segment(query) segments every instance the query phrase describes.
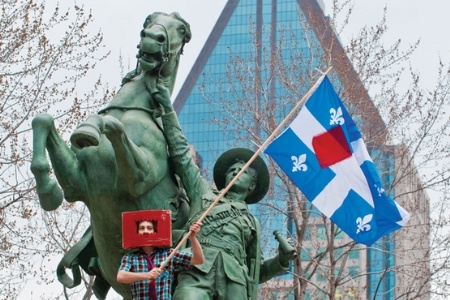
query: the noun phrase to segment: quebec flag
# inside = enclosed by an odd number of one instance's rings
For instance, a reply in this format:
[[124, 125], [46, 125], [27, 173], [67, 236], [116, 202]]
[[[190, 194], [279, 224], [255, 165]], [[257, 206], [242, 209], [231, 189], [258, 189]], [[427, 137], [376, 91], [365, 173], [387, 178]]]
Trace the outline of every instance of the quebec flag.
[[396, 230], [405, 225], [409, 218], [409, 214], [386, 194], [382, 186], [380, 178], [366, 148], [359, 130], [333, 88], [328, 78], [324, 77], [322, 82], [317, 89], [307, 101], [291, 125], [283, 133], [270, 143], [264, 152], [270, 156], [290, 178], [316, 208], [329, 218], [355, 241], [369, 246], [385, 235]]

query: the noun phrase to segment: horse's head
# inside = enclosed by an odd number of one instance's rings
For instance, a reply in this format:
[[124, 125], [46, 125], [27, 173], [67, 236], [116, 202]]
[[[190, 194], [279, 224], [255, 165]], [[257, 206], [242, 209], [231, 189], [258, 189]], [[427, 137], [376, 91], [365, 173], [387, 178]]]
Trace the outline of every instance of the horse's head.
[[164, 77], [168, 76], [176, 70], [179, 59], [179, 55], [182, 54], [184, 44], [190, 41], [191, 37], [190, 25], [176, 13], [169, 14], [157, 12], [148, 16], [145, 21], [140, 35], [141, 39], [138, 46], [139, 50], [138, 56], [140, 67], [144, 72], [158, 75]]

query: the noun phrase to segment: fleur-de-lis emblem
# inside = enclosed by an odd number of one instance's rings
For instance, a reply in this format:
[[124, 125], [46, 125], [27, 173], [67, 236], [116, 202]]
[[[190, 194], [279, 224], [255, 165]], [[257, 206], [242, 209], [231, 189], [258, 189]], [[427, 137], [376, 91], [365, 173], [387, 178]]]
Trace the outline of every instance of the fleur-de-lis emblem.
[[361, 232], [367, 232], [371, 230], [371, 228], [370, 224], [369, 224], [373, 217], [373, 214], [369, 214], [361, 218], [362, 217], [358, 217], [356, 221], [357, 225], [357, 229], [356, 234], [360, 233]]
[[374, 186], [376, 189], [378, 193], [378, 196], [381, 197], [382, 195], [383, 193], [384, 195], [385, 191], [382, 187], [378, 187], [375, 183]]
[[306, 171], [307, 169], [307, 165], [303, 163], [306, 161], [306, 154], [302, 154], [297, 157], [294, 155], [295, 156], [291, 156], [292, 162], [293, 160], [293, 165], [292, 172], [301, 171]]
[[338, 109], [331, 108], [330, 111], [330, 125], [343, 125], [345, 121], [343, 117], [343, 115], [341, 107], [336, 108]]

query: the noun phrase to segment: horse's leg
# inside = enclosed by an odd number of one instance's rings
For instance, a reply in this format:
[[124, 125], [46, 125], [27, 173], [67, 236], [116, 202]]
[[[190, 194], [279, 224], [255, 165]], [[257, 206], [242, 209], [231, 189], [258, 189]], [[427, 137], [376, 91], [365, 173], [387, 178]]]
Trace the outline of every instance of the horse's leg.
[[[111, 143], [114, 150], [118, 167], [118, 172], [128, 186], [128, 191], [135, 196], [141, 196], [155, 185], [161, 183], [162, 175], [167, 173], [167, 160], [160, 159], [166, 155], [166, 150], [165, 146], [158, 147], [159, 142], [155, 136], [153, 142], [155, 145], [151, 150], [144, 147], [140, 147], [132, 141], [125, 131], [125, 127], [123, 123], [114, 117], [108, 115], [103, 118], [104, 122], [104, 133]], [[134, 133], [144, 139], [144, 135], [152, 135], [148, 132]]]
[[150, 188], [147, 183], [152, 182], [156, 183], [160, 181], [158, 165], [149, 161], [153, 153], [147, 152], [135, 145], [126, 134], [124, 124], [116, 118], [108, 115], [104, 116], [96, 115], [91, 115], [83, 123], [79, 125], [70, 138], [73, 145], [78, 148], [82, 148], [94, 146], [98, 146], [101, 138], [101, 133], [105, 135], [111, 143], [116, 157], [118, 175], [126, 186], [126, 190], [133, 196], [140, 196]]
[[32, 122], [33, 134], [33, 154], [30, 168], [35, 177], [36, 185], [36, 189], [41, 206], [44, 210], [49, 211], [53, 210], [59, 207], [62, 202], [63, 198], [62, 190], [59, 187], [56, 181], [49, 176], [50, 166], [46, 156], [46, 144], [50, 129], [53, 125], [53, 119], [50, 115], [42, 114], [35, 117]]
[[48, 114], [40, 114], [35, 117], [32, 122], [33, 134], [33, 155], [30, 169], [35, 176], [36, 184], [36, 188], [41, 206], [45, 210], [49, 211], [58, 208], [62, 202], [63, 198], [63, 193], [56, 180], [49, 177], [50, 165], [46, 156], [46, 150], [47, 148], [57, 179], [67, 195], [72, 196], [74, 189], [78, 194], [82, 188], [77, 161], [75, 155], [66, 144], [56, 131], [52, 117]]

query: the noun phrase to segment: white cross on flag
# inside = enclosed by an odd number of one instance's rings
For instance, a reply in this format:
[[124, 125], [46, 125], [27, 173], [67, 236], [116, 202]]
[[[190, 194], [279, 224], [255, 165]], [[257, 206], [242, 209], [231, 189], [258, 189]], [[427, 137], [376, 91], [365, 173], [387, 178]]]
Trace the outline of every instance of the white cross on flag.
[[355, 241], [369, 246], [383, 236], [404, 226], [409, 218], [409, 214], [386, 194], [382, 186], [380, 178], [364, 144], [361, 134], [345, 107], [334, 90], [326, 75], [320, 85], [307, 101], [291, 125], [265, 149], [265, 153], [272, 157], [275, 161], [319, 211], [328, 217]]

